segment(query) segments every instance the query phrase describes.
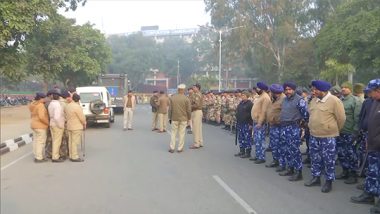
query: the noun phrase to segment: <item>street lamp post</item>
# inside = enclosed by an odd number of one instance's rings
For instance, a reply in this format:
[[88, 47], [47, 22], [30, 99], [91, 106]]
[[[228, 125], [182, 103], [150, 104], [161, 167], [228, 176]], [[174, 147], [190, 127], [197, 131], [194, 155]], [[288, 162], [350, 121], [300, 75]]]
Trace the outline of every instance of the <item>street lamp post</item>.
[[[223, 32], [227, 32], [235, 29], [244, 27], [246, 26], [236, 26], [238, 27], [227, 28], [223, 30], [221, 29], [218, 30], [219, 34], [219, 60], [218, 81], [218, 92], [222, 91], [221, 90], [222, 81], [221, 80], [221, 75], [222, 59], [221, 54], [222, 56], [222, 37], [221, 39], [222, 35]], [[207, 26], [200, 26], [211, 30], [215, 32], [218, 31], [214, 28], [206, 27]]]

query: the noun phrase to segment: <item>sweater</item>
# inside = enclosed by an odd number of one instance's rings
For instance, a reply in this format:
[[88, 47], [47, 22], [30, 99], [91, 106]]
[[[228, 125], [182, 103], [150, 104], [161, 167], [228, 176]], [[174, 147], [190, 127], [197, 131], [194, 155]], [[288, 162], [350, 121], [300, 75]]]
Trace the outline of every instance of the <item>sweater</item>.
[[344, 107], [345, 111], [346, 119], [345, 123], [341, 131], [341, 133], [348, 134], [357, 134], [359, 130], [359, 119], [361, 107], [362, 105], [358, 98], [357, 98], [350, 94], [342, 98], [342, 100]]
[[48, 108], [49, 115], [50, 119], [50, 126], [53, 127], [57, 127], [63, 129], [65, 124], [64, 110], [61, 104], [58, 100], [52, 100], [49, 105]]
[[183, 94], [174, 94], [176, 95], [172, 95], [170, 99], [169, 110], [169, 120], [176, 121], [189, 121], [191, 118], [191, 107], [190, 100]]
[[271, 103], [267, 112], [267, 120], [269, 124], [273, 126], [274, 125], [279, 125], [281, 121], [280, 120], [280, 116], [282, 105], [283, 102], [286, 96], [283, 94], [279, 97]]
[[250, 100], [245, 100], [241, 101], [237, 107], [236, 111], [236, 115], [237, 123], [240, 124], [248, 124], [252, 125], [253, 121], [252, 122], [251, 111], [253, 104]]
[[79, 103], [77, 103], [73, 101], [68, 104], [65, 109], [65, 115], [67, 122], [67, 130], [73, 131], [74, 130], [82, 130], [86, 121], [86, 119], [83, 113], [83, 111]]
[[315, 137], [325, 138], [328, 137], [334, 137], [339, 136], [339, 133], [343, 126], [346, 119], [344, 108], [342, 101], [338, 98], [332, 95], [328, 91], [328, 93], [323, 99], [315, 98], [310, 102], [309, 109], [310, 116], [308, 125], [310, 130], [310, 134]]
[[253, 121], [258, 124], [261, 125], [266, 122], [266, 113], [271, 102], [271, 100], [269, 96], [266, 92], [263, 92], [256, 100], [255, 98], [254, 104], [251, 111], [251, 116]]
[[45, 103], [43, 103], [39, 101], [34, 101], [29, 105], [29, 109], [31, 114], [31, 128], [34, 129], [47, 129], [49, 125], [49, 118], [47, 110], [44, 104]]

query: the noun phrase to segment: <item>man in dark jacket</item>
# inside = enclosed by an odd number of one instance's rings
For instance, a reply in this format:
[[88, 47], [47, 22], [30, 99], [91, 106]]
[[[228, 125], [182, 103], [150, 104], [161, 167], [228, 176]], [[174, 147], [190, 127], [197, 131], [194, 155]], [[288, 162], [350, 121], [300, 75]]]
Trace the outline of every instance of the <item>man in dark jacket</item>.
[[241, 96], [242, 101], [241, 101], [237, 107], [236, 113], [237, 125], [236, 124], [237, 131], [236, 136], [237, 134], [239, 144], [240, 152], [236, 154], [235, 155], [235, 156], [243, 158], [249, 158], [251, 153], [252, 141], [252, 124], [253, 122], [251, 116], [251, 111], [253, 104], [248, 98], [251, 94], [247, 91], [244, 91]]
[[[350, 198], [353, 203], [362, 203], [373, 204], [375, 201], [375, 197], [380, 197], [380, 79], [375, 79], [370, 81], [367, 87], [369, 91], [369, 96], [373, 97], [373, 102], [369, 113], [368, 122], [368, 137], [367, 141], [368, 161], [368, 169], [367, 176], [365, 180], [365, 185], [363, 193], [359, 196]], [[375, 206], [371, 209], [371, 213], [380, 213], [380, 202], [377, 202]]]
[[157, 125], [158, 127], [158, 99], [159, 99], [158, 95], [158, 91], [153, 91], [153, 95], [150, 99], [150, 103], [152, 110], [152, 131], [154, 131], [158, 130]]

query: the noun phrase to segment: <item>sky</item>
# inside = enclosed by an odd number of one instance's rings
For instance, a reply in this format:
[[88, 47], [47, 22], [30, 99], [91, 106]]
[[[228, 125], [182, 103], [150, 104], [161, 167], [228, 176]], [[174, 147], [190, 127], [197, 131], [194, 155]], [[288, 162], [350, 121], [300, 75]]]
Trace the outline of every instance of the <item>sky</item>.
[[203, 0], [119, 0], [87, 0], [86, 4], [83, 8], [81, 5], [74, 11], [65, 12], [60, 10], [61, 14], [68, 18], [75, 18], [78, 24], [83, 24], [87, 22], [94, 24], [94, 27], [100, 30], [107, 35], [138, 31], [140, 30], [141, 26], [147, 26], [158, 25], [160, 30], [190, 28], [195, 28], [199, 25], [203, 25], [210, 22], [210, 16], [205, 11], [205, 5]]

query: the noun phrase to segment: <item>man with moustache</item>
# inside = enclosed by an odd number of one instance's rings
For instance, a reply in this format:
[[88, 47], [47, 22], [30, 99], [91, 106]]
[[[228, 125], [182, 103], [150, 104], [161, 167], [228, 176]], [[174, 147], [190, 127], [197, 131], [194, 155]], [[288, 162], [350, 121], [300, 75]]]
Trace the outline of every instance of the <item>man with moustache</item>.
[[280, 173], [279, 176], [292, 176], [287, 180], [292, 181], [298, 181], [303, 179], [302, 172], [302, 155], [300, 150], [301, 140], [301, 128], [300, 124], [305, 121], [307, 122], [309, 118], [309, 114], [307, 108], [307, 103], [302, 97], [295, 93], [297, 86], [292, 82], [287, 82], [283, 84], [286, 97], [283, 102], [280, 115], [281, 127], [281, 139], [286, 147], [286, 161], [288, 165], [288, 170]]
[[[264, 82], [259, 82], [255, 85], [257, 86], [257, 91], [258, 97], [255, 101], [251, 111], [252, 121], [253, 119], [254, 141], [255, 145], [256, 157], [255, 164], [261, 164], [265, 162], [265, 147], [264, 149], [265, 141], [265, 135], [267, 127], [266, 118], [267, 111], [270, 104], [271, 100], [267, 92], [269, 88]], [[250, 154], [246, 154], [246, 156], [250, 157]]]
[[270, 141], [272, 152], [273, 160], [270, 164], [265, 166], [270, 168], [278, 166], [277, 172], [284, 171], [286, 166], [284, 146], [281, 140], [281, 135], [280, 116], [282, 103], [285, 97], [283, 93], [284, 90], [282, 85], [278, 84], [273, 84], [270, 86], [270, 90], [272, 93], [272, 102], [269, 107], [267, 114], [267, 119], [270, 127], [269, 130]]
[[346, 82], [341, 85], [342, 91], [342, 97], [341, 99], [343, 103], [345, 111], [346, 118], [345, 123], [336, 141], [336, 147], [338, 158], [343, 170], [342, 173], [336, 176], [336, 179], [345, 179], [344, 183], [348, 184], [352, 184], [357, 183], [356, 171], [358, 170], [358, 160], [355, 142], [356, 139], [359, 134], [359, 117], [362, 104], [361, 103], [358, 98], [354, 97], [352, 94], [352, 83]]
[[310, 130], [310, 146], [311, 168], [312, 179], [304, 184], [304, 185], [308, 187], [321, 185], [321, 181], [320, 177], [322, 172], [324, 172], [326, 181], [321, 190], [324, 194], [330, 192], [332, 188], [332, 182], [335, 178], [335, 165], [336, 143], [336, 137], [339, 136], [339, 131], [343, 128], [346, 118], [343, 104], [340, 99], [330, 93], [331, 84], [322, 80], [312, 81], [312, 89], [315, 96], [311, 102], [309, 107], [310, 117], [308, 125]]

